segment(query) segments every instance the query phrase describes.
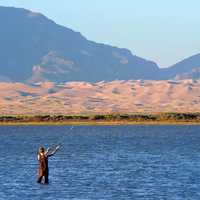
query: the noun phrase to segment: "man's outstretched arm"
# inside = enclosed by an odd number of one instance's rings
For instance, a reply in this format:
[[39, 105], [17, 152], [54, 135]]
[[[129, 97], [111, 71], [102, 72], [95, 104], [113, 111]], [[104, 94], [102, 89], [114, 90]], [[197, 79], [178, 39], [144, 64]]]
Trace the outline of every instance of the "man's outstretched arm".
[[55, 146], [57, 147], [52, 147], [47, 149], [46, 153], [45, 153], [47, 157], [53, 156], [60, 147], [60, 145]]

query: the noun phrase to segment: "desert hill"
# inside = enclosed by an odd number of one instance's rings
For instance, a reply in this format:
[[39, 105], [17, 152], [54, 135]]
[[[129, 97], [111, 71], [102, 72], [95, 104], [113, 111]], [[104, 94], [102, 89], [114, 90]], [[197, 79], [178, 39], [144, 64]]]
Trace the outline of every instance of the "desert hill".
[[166, 80], [158, 81], [151, 81], [131, 80], [129, 81], [99, 82], [94, 84], [86, 82], [70, 82], [59, 84], [49, 82], [30, 85], [19, 83], [0, 83], [0, 114], [49, 114], [79, 114], [102, 113], [123, 113], [146, 112], [200, 112], [200, 81], [198, 80], [164, 81]]

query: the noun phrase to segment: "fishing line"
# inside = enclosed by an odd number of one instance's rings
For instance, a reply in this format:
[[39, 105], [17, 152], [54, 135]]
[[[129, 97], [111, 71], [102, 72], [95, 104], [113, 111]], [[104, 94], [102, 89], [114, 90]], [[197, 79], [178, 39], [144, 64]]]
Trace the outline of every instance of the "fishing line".
[[[63, 140], [65, 136], [65, 134], [64, 134], [60, 137], [59, 138], [59, 139], [57, 143], [52, 146], [51, 145], [48, 149], [50, 150], [48, 151], [54, 151], [58, 146], [59, 148], [62, 147]], [[72, 125], [69, 129], [69, 133], [73, 130], [74, 126]]]

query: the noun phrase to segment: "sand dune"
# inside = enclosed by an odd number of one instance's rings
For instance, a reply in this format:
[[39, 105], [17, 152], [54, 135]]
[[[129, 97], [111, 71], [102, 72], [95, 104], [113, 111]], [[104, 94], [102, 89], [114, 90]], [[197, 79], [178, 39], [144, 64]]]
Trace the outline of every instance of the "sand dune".
[[151, 81], [132, 80], [128, 81], [99, 82], [94, 84], [85, 82], [69, 82], [60, 84], [56, 84], [51, 82], [40, 83], [33, 85], [28, 85], [21, 83], [8, 83], [0, 82], [0, 113], [3, 114], [72, 114], [105, 113], [113, 113], [154, 112], [200, 112], [200, 81], [187, 80], [175, 81]]

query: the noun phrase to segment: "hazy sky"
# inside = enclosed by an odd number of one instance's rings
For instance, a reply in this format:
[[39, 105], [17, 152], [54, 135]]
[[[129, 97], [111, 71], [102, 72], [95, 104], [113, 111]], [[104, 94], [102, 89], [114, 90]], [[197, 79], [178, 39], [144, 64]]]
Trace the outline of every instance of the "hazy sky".
[[80, 32], [86, 37], [91, 40], [108, 44], [115, 46], [129, 48], [133, 54], [155, 61], [162, 67], [171, 65], [187, 57], [191, 56], [200, 52], [200, 0], [0, 0], [0, 6], [7, 6], [21, 7], [40, 12], [52, 19], [57, 23], [73, 29], [74, 30]]

